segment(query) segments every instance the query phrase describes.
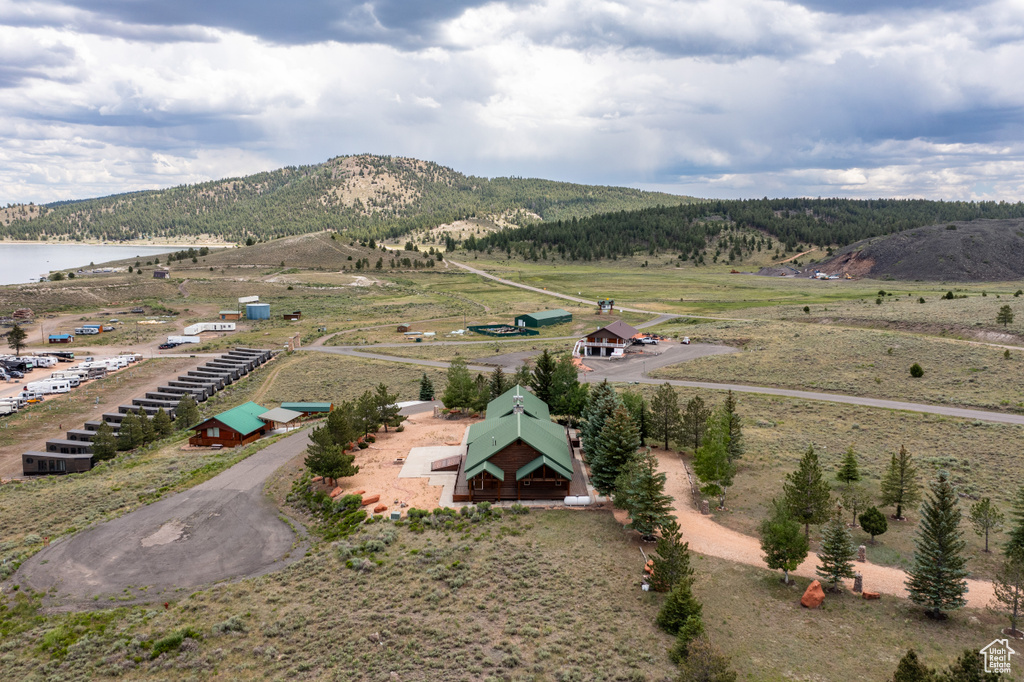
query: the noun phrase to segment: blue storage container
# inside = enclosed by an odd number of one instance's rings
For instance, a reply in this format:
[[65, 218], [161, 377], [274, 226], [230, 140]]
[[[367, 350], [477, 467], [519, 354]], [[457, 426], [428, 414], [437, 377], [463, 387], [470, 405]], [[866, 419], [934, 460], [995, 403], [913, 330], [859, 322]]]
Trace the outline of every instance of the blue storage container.
[[249, 320], [268, 320], [270, 317], [270, 305], [266, 303], [251, 303], [246, 306], [246, 318]]

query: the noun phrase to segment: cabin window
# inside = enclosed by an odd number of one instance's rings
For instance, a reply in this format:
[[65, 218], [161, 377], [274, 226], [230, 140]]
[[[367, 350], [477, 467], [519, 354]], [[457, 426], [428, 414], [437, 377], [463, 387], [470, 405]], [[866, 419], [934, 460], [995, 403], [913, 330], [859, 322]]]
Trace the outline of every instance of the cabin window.
[[557, 480], [555, 483], [556, 487], [560, 487], [562, 484], [562, 480]]
[[32, 464], [34, 463], [34, 459], [32, 458], [26, 458], [26, 464]]
[[207, 437], [220, 437], [220, 432], [219, 427], [211, 427], [206, 430], [207, 432]]
[[57, 462], [57, 470], [62, 472], [67, 470], [66, 469], [66, 463], [62, 460], [61, 460]]
[[48, 463], [49, 471], [55, 471], [56, 467], [55, 466], [56, 463], [55, 460], [48, 460]]
[[523, 481], [523, 485], [525, 486], [529, 486], [531, 482], [530, 479], [524, 479]]
[[478, 490], [482, 490], [484, 486], [483, 475], [474, 479], [474, 488]]

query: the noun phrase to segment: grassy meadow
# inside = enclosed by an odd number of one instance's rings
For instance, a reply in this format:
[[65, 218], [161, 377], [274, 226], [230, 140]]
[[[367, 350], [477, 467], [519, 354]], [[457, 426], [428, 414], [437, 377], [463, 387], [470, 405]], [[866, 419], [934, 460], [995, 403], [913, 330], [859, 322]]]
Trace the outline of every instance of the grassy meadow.
[[[695, 342], [722, 343], [743, 349], [741, 353], [707, 357], [651, 371], [653, 377], [771, 386], [995, 410], [1024, 411], [1024, 350], [1013, 350], [891, 330], [876, 330], [779, 321], [714, 322], [660, 325], [654, 330], [664, 334], [686, 334]], [[910, 378], [909, 369], [916, 362], [925, 370], [921, 378]]]

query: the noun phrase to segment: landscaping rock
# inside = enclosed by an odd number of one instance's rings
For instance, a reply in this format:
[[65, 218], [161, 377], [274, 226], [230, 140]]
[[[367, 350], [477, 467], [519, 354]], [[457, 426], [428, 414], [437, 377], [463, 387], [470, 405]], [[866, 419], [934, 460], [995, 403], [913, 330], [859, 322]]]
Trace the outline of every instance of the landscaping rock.
[[373, 510], [374, 513], [381, 513], [387, 510], [388, 506], [385, 504], [380, 504], [376, 506], [375, 506]]
[[367, 506], [377, 502], [381, 499], [379, 494], [374, 495], [364, 495], [361, 504], [363, 506]]
[[825, 594], [819, 581], [815, 579], [807, 588], [801, 599], [801, 605], [807, 608], [818, 608], [823, 602], [825, 598]]
[[864, 590], [862, 594], [863, 598], [867, 600], [875, 600], [880, 599], [880, 593], [868, 591]]
[[338, 487], [336, 487], [329, 494], [332, 499], [336, 498], [342, 494], [343, 492], [342, 488]]
[[853, 589], [853, 593], [859, 593], [863, 591], [863, 577], [861, 573], [855, 573]]

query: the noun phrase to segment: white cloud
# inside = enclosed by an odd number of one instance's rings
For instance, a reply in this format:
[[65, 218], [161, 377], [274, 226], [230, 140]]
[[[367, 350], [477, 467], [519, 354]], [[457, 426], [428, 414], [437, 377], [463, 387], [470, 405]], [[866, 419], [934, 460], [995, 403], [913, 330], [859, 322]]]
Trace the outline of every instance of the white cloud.
[[[496, 1], [435, 21], [419, 38], [422, 48], [343, 42], [269, 43], [260, 36], [193, 23], [180, 26], [142, 24], [54, 3], [0, 2], [0, 202], [74, 198], [235, 175], [363, 151], [424, 157], [475, 174], [537, 176], [586, 182], [655, 186], [703, 196], [822, 195], [1024, 199], [1021, 171], [1024, 160], [1024, 90], [1024, 8], [1013, 0], [994, 2], [982, 11], [922, 9], [842, 16], [778, 0]], [[390, 32], [369, 4], [344, 20], [374, 21], [381, 34]]]

